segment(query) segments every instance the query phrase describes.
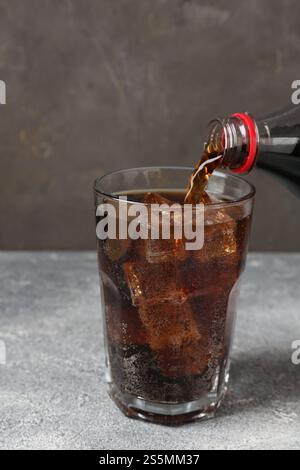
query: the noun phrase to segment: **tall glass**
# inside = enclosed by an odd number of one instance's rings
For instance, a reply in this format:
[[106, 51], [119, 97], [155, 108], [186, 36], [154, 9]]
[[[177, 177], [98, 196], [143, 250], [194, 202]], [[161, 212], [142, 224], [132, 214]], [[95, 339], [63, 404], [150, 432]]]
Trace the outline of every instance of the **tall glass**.
[[[118, 229], [114, 237], [104, 239], [103, 235], [97, 241], [97, 246], [101, 292], [101, 307], [104, 320], [104, 331], [107, 365], [107, 375], [110, 397], [127, 416], [165, 424], [178, 424], [196, 419], [213, 417], [226, 392], [229, 376], [229, 360], [240, 280], [245, 265], [255, 190], [249, 183], [235, 176], [217, 172], [211, 177], [208, 189], [210, 195], [204, 207], [204, 244], [202, 248], [190, 250], [183, 241], [171, 236], [167, 241], [160, 235], [155, 239], [132, 239], [124, 237], [124, 219], [118, 210], [126, 204], [126, 210], [138, 201], [150, 209], [151, 203], [162, 203], [168, 201], [161, 196], [172, 195], [179, 201], [191, 173], [191, 168], [153, 167], [124, 170], [112, 173], [97, 179], [94, 186], [97, 229], [108, 213], [102, 210], [108, 205], [116, 209], [117, 218], [116, 227], [123, 226], [123, 235]], [[125, 223], [130, 224], [130, 217]]]

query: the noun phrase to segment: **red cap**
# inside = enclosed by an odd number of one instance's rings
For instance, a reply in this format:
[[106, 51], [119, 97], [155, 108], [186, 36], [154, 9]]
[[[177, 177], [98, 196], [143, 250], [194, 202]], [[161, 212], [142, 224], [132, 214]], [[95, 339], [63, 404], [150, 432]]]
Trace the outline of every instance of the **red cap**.
[[246, 173], [251, 170], [254, 164], [257, 154], [258, 147], [255, 121], [248, 114], [240, 113], [236, 113], [230, 117], [236, 117], [242, 120], [246, 127], [248, 131], [249, 137], [249, 144], [248, 146], [249, 150], [244, 162], [242, 166], [238, 168], [231, 170], [235, 173]]

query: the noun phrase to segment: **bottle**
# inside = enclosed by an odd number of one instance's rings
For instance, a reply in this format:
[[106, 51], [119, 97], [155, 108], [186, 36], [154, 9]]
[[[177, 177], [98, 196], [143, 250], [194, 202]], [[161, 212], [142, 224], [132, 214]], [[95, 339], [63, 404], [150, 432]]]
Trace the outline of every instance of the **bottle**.
[[224, 119], [217, 119], [212, 121], [209, 126], [209, 134], [206, 145], [210, 145], [210, 148], [221, 149], [222, 158], [218, 167], [229, 169], [236, 174], [248, 173], [255, 165], [286, 179], [292, 189], [296, 189], [300, 196], [300, 105], [294, 105], [286, 110], [261, 120], [257, 120], [247, 113], [234, 114]]

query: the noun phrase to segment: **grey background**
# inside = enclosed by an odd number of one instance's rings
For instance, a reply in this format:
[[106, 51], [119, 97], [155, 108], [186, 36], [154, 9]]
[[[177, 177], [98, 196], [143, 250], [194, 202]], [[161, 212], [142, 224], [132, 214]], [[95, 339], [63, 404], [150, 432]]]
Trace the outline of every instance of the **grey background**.
[[[237, 111], [250, 111], [257, 117], [286, 105], [290, 99], [292, 81], [299, 78], [300, 31], [299, 26], [300, 4], [297, 0], [96, 0], [0, 0], [0, 78], [7, 83], [7, 104], [0, 107], [0, 143], [1, 161], [0, 184], [0, 249], [79, 249], [94, 248], [95, 240], [91, 186], [95, 177], [107, 171], [130, 166], [164, 164], [193, 165], [199, 156], [205, 124], [213, 117]], [[258, 192], [251, 247], [257, 250], [299, 250], [300, 202], [270, 175], [255, 171], [249, 178], [256, 185]]]

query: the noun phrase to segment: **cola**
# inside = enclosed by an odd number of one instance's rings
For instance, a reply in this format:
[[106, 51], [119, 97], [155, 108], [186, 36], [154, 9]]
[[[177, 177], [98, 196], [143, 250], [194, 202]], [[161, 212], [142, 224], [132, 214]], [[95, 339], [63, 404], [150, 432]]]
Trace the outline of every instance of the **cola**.
[[[139, 417], [166, 424], [178, 424], [196, 417], [206, 416], [217, 407], [226, 389], [228, 377], [230, 351], [240, 276], [244, 269], [250, 228], [252, 205], [250, 197], [239, 204], [208, 192], [202, 192], [201, 201], [205, 203], [204, 214], [204, 247], [200, 250], [190, 251], [185, 248], [184, 239], [177, 239], [172, 236], [168, 239], [114, 239], [98, 240], [98, 260], [104, 309], [104, 326], [111, 397], [127, 416]], [[149, 190], [125, 193], [130, 201], [143, 203], [148, 207], [152, 204], [183, 204], [186, 198], [185, 190], [159, 192]], [[114, 194], [113, 205], [119, 205], [124, 193]], [[102, 218], [97, 217], [96, 224]]]

